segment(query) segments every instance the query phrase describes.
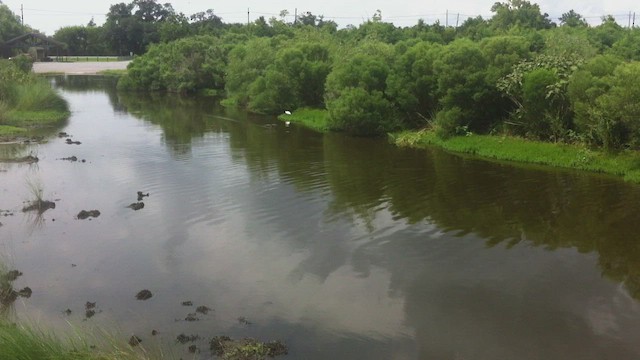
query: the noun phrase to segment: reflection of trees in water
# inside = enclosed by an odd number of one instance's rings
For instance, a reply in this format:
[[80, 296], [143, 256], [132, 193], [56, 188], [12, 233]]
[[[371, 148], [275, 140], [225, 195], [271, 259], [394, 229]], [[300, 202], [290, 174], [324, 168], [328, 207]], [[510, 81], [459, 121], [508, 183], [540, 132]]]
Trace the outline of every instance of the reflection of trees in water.
[[82, 75], [58, 75], [52, 77], [53, 82], [56, 87], [68, 92], [77, 93], [98, 92], [107, 94], [110, 103], [115, 112], [123, 112], [124, 110], [117, 95], [116, 85], [118, 77], [108, 76]]
[[193, 138], [200, 138], [209, 129], [208, 125], [207, 110], [211, 108], [214, 101], [210, 99], [151, 93], [152, 94], [130, 93], [119, 93], [118, 98], [125, 111], [144, 120], [161, 127], [163, 131], [164, 141], [173, 154], [180, 157], [191, 154], [191, 146]]
[[[574, 248], [581, 252], [597, 252], [603, 275], [624, 283], [634, 297], [640, 298], [640, 246], [632, 242], [638, 226], [634, 216], [640, 208], [640, 189], [636, 186], [588, 174], [559, 171], [535, 170], [449, 155], [439, 151], [397, 149], [379, 140], [350, 138], [337, 134], [319, 135], [298, 127], [285, 128], [273, 118], [260, 117], [215, 106], [215, 100], [165, 95], [143, 95], [126, 93], [117, 98], [123, 109], [163, 128], [165, 141], [175, 155], [190, 154], [192, 142], [210, 132], [227, 133], [234, 160], [245, 162], [252, 176], [259, 179], [275, 179], [293, 184], [297, 191], [331, 196], [325, 220], [347, 219], [353, 222], [362, 222], [370, 233], [377, 231], [376, 216], [382, 208], [388, 210], [396, 221], [415, 224], [425, 221], [436, 224], [439, 229], [462, 235], [472, 233], [484, 239], [489, 246], [504, 243], [509, 247], [524, 241], [547, 249]], [[68, 77], [62, 88], [87, 88], [93, 80], [80, 77]], [[421, 243], [415, 243], [412, 251], [420, 252]], [[280, 226], [288, 228], [291, 224], [283, 219]]]
[[[236, 138], [237, 133], [231, 133], [231, 141], [235, 148], [243, 148], [252, 171], [261, 171], [267, 176], [276, 169], [281, 178], [301, 185], [298, 190], [318, 190], [318, 172], [324, 171], [332, 196], [327, 215], [328, 219], [349, 219], [362, 222], [371, 234], [377, 230], [376, 217], [380, 209], [388, 209], [395, 220], [413, 224], [425, 221], [436, 224], [440, 230], [452, 232], [459, 236], [472, 233], [484, 239], [489, 247], [505, 242], [508, 248], [523, 241], [548, 249], [574, 248], [581, 252], [597, 252], [603, 275], [624, 284], [635, 298], [640, 298], [640, 244], [631, 241], [639, 228], [635, 218], [640, 206], [640, 191], [638, 187], [596, 175], [554, 170], [538, 170], [450, 155], [440, 151], [419, 151], [393, 148], [378, 140], [348, 138], [334, 134], [324, 135], [322, 144], [323, 156], [303, 149], [313, 147], [314, 137], [305, 146], [303, 138], [264, 135], [264, 131], [249, 128], [242, 135], [242, 140]], [[315, 166], [323, 161], [323, 168], [316, 171], [305, 171], [305, 166]], [[420, 252], [421, 243], [416, 243], [413, 251]]]

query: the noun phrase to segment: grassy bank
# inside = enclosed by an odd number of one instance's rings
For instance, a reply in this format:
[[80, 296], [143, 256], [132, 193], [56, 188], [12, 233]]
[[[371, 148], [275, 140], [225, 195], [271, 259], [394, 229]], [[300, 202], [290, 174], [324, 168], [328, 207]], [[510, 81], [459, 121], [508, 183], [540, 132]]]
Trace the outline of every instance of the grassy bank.
[[0, 60], [0, 141], [13, 137], [29, 135], [29, 130], [36, 128], [51, 127], [61, 124], [69, 115], [68, 103], [53, 89], [47, 81], [32, 74], [30, 66], [19, 65], [11, 61]]
[[537, 142], [527, 140], [520, 138], [499, 136], [475, 135], [449, 138], [445, 140], [438, 137], [431, 131], [422, 131], [418, 132], [404, 132], [392, 135], [393, 142], [397, 145], [415, 147], [436, 146], [452, 152], [470, 154], [491, 159], [512, 161], [583, 170], [620, 176], [631, 182], [640, 183], [640, 154], [634, 151], [625, 151], [615, 154], [608, 154], [603, 152], [591, 150], [583, 146]]
[[289, 121], [293, 123], [301, 125], [319, 132], [329, 132], [328, 119], [328, 114], [327, 110], [306, 108], [301, 108], [294, 111], [290, 114], [283, 114], [277, 117], [283, 121]]
[[120, 77], [125, 75], [127, 74], [127, 70], [125, 69], [112, 69], [108, 70], [103, 70], [98, 72], [99, 75], [116, 77]]

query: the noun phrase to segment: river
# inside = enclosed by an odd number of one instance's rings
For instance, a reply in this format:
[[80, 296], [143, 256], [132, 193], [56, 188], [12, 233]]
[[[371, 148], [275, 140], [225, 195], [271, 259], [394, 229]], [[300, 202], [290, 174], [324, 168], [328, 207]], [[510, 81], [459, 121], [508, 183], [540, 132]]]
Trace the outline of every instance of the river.
[[[81, 329], [107, 329], [126, 341], [133, 333], [147, 344], [160, 344], [186, 356], [186, 346], [175, 342], [177, 334], [199, 335], [200, 358], [209, 358], [208, 339], [220, 335], [282, 341], [289, 347], [288, 359], [640, 359], [640, 187], [603, 175], [478, 160], [433, 150], [400, 149], [381, 139], [350, 138], [339, 134], [320, 134], [266, 117], [218, 107], [212, 99], [116, 93], [111, 80], [102, 77], [68, 76], [51, 80], [71, 105], [72, 115], [63, 129], [77, 145], [52, 135], [47, 143], [2, 150], [38, 155], [38, 164], [0, 164], [0, 207], [7, 216], [0, 217], [0, 257], [24, 274], [16, 280], [16, 288], [29, 286], [34, 294], [11, 305], [10, 316], [64, 332], [69, 322]], [[38, 216], [20, 210], [39, 187], [47, 200], [55, 200], [56, 207]], [[126, 207], [138, 201], [137, 192], [149, 193], [138, 212]], [[77, 220], [79, 211], [98, 209], [98, 218]], [[134, 298], [141, 289], [151, 290], [152, 298], [144, 301]], [[96, 302], [95, 314], [86, 311], [85, 302]], [[206, 314], [194, 311], [200, 305], [213, 309]], [[79, 161], [59, 160], [75, 155]]]

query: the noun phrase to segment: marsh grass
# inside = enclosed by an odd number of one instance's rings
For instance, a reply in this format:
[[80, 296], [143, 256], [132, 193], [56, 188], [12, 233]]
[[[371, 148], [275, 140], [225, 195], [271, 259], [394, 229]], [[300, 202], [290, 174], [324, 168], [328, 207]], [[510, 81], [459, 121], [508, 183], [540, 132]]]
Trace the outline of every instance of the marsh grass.
[[172, 358], [166, 353], [159, 351], [151, 352], [140, 346], [133, 348], [128, 345], [122, 340], [118, 340], [110, 334], [103, 332], [93, 335], [81, 333], [79, 329], [72, 327], [73, 331], [71, 336], [63, 339], [50, 332], [43, 330], [36, 326], [27, 326], [19, 324], [12, 324], [5, 320], [0, 320], [0, 359], [23, 360], [129, 360], [166, 359]]
[[55, 126], [60, 124], [70, 116], [68, 111], [47, 110], [37, 111], [30, 111], [12, 110], [6, 114], [5, 124], [9, 126], [27, 128]]
[[15, 101], [13, 105], [13, 109], [19, 111], [52, 111], [65, 112], [68, 108], [68, 103], [55, 92], [46, 80], [41, 79], [37, 79], [29, 84], [20, 84], [15, 87]]
[[27, 129], [22, 128], [13, 126], [5, 125], [0, 125], [0, 136], [15, 136], [22, 135], [28, 132]]
[[307, 108], [301, 108], [292, 112], [292, 115], [285, 114], [279, 115], [278, 119], [282, 121], [289, 121], [303, 126], [319, 132], [327, 132], [330, 130], [328, 124], [329, 116], [327, 110]]
[[515, 137], [501, 136], [477, 135], [462, 136], [445, 139], [441, 139], [432, 131], [408, 132], [391, 135], [391, 140], [397, 145], [415, 147], [436, 146], [452, 152], [468, 154], [490, 159], [511, 161], [582, 170], [619, 176], [630, 182], [640, 183], [640, 154], [634, 151], [624, 151], [614, 154], [607, 153], [590, 149], [582, 145], [538, 142]]

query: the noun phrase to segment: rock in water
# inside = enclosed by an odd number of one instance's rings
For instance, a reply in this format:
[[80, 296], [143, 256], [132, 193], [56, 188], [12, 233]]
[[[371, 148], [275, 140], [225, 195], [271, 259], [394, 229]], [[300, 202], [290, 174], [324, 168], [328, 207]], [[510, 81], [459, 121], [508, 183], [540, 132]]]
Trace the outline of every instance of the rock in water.
[[136, 211], [141, 209], [144, 208], [144, 203], [142, 202], [136, 202], [138, 203], [133, 203], [128, 206], [127, 207], [132, 209]]
[[145, 289], [137, 293], [136, 298], [136, 299], [141, 300], [146, 300], [150, 299], [153, 295], [152, 294], [149, 290]]

